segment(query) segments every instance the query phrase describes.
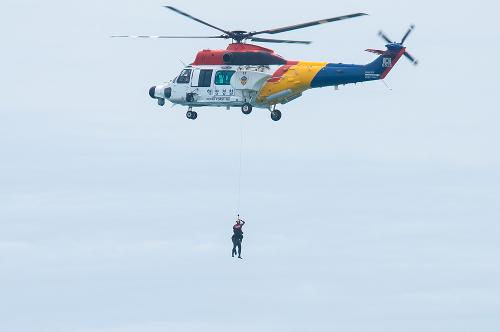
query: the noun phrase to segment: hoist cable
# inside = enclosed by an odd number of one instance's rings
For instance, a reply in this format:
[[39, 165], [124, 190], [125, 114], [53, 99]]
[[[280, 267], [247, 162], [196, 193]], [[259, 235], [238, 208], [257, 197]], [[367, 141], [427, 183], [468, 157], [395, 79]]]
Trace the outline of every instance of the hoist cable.
[[244, 127], [244, 121], [243, 117], [244, 117], [243, 113], [241, 114], [240, 129], [240, 139], [239, 158], [239, 162], [238, 181], [237, 202], [237, 213], [239, 216], [241, 204], [241, 188], [242, 168], [242, 161], [243, 147]]

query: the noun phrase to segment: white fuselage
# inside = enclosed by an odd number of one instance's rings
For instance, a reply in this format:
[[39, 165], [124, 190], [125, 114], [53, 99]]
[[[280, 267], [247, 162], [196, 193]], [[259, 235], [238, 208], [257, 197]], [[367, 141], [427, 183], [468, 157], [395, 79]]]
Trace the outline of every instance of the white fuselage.
[[256, 100], [262, 87], [272, 75], [280, 66], [276, 65], [191, 65], [184, 68], [180, 74], [174, 79], [169, 82], [155, 87], [154, 93], [154, 97], [158, 99], [168, 100], [173, 103], [193, 107], [211, 106], [216, 107], [225, 107], [240, 106], [246, 103], [250, 103], [253, 107], [268, 108], [269, 105], [258, 103]]

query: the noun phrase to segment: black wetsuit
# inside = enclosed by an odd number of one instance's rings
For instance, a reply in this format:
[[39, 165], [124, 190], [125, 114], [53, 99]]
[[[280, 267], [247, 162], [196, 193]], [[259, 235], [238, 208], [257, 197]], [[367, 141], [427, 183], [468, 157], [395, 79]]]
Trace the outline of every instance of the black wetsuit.
[[241, 258], [241, 245], [243, 238], [242, 226], [244, 225], [244, 221], [243, 221], [239, 224], [235, 224], [233, 227], [233, 232], [232, 239], [233, 245], [232, 254], [233, 258], [235, 254], [238, 253], [238, 257]]

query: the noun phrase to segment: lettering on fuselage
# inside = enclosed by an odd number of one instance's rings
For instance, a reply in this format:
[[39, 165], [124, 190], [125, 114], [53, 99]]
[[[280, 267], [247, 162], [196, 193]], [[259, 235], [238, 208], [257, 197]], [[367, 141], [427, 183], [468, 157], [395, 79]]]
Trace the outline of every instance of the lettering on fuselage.
[[208, 101], [226, 102], [230, 102], [231, 100], [231, 98], [229, 97], [213, 97], [205, 99]]
[[239, 71], [251, 71], [264, 72], [268, 70], [270, 70], [270, 66], [264, 65], [247, 65], [243, 66], [240, 66], [236, 69]]
[[377, 74], [373, 72], [365, 72], [365, 79], [378, 79], [380, 78], [380, 74]]
[[220, 96], [234, 96], [235, 94], [235, 93], [234, 89], [219, 89], [211, 90], [213, 89], [208, 89], [207, 92], [209, 95]]
[[387, 68], [392, 67], [392, 59], [390, 58], [383, 58], [382, 67]]

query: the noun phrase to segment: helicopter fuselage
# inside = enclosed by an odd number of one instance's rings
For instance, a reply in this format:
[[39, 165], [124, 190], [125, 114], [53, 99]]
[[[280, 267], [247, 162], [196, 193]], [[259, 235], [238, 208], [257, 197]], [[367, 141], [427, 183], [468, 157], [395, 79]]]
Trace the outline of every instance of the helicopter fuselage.
[[405, 48], [397, 44], [387, 44], [387, 51], [376, 51], [380, 56], [373, 62], [367, 65], [360, 65], [322, 62], [290, 61], [286, 60], [269, 49], [249, 44], [235, 43], [229, 45], [226, 50], [204, 50], [199, 52], [194, 62], [184, 68], [178, 76], [169, 82], [152, 87], [149, 92], [151, 97], [157, 99], [159, 104], [163, 105], [167, 100], [174, 104], [184, 105], [190, 108], [210, 106], [215, 107], [242, 107], [243, 113], [250, 113], [252, 108], [275, 109], [277, 104], [285, 104], [301, 96], [304, 91], [313, 88], [340, 85], [382, 79], [405, 52]]

